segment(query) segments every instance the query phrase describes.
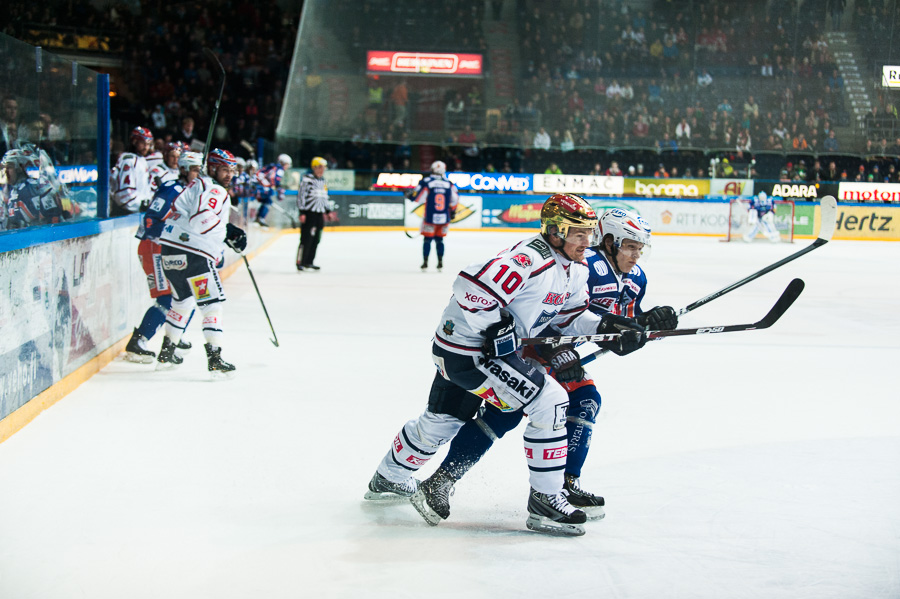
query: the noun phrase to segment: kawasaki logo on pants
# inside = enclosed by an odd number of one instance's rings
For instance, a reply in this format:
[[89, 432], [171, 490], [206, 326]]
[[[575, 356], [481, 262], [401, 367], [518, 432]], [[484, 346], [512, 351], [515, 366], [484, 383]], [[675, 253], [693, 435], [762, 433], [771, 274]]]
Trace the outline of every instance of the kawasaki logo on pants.
[[494, 377], [498, 381], [506, 385], [511, 393], [517, 396], [527, 404], [539, 390], [539, 387], [526, 377], [524, 373], [521, 373], [512, 368], [506, 363], [493, 360], [486, 361], [484, 358], [479, 358], [479, 363], [485, 371]]

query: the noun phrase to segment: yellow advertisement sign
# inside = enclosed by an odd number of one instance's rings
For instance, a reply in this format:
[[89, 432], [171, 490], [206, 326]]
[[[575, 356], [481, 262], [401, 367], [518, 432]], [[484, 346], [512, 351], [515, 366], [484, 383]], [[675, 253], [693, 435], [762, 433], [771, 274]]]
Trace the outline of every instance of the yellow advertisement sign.
[[710, 192], [710, 183], [708, 179], [647, 179], [625, 178], [624, 194], [653, 198], [699, 198], [707, 196]]
[[[834, 239], [859, 240], [900, 240], [900, 206], [849, 206], [838, 204], [837, 211]], [[820, 230], [820, 208], [816, 206], [816, 231]]]

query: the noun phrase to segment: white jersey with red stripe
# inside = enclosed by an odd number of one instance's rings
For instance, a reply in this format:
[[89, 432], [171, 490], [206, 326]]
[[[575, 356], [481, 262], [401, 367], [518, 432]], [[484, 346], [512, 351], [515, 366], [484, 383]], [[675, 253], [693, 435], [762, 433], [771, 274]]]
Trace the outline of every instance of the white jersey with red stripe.
[[589, 249], [585, 253], [585, 261], [589, 269], [588, 288], [590, 296], [590, 311], [601, 315], [608, 313], [634, 318], [642, 314], [641, 301], [644, 296], [647, 284], [647, 278], [645, 272], [636, 264], [628, 274], [617, 273], [606, 254]]
[[145, 158], [133, 153], [123, 153], [119, 158], [115, 167], [111, 172], [111, 185], [112, 199], [126, 211], [134, 213], [138, 211], [141, 203], [145, 200], [151, 200], [153, 193], [150, 188], [149, 167]]
[[537, 235], [501, 252], [496, 258], [468, 266], [460, 272], [453, 286], [453, 297], [444, 312], [435, 334], [435, 342], [447, 351], [467, 355], [480, 354], [486, 328], [500, 320], [500, 308], [506, 308], [515, 319], [517, 336], [522, 337], [536, 337], [551, 323], [565, 335], [595, 334], [602, 317], [588, 310], [589, 301], [587, 284], [588, 268], [585, 262], [572, 262], [551, 248], [541, 236]]
[[179, 172], [177, 168], [170, 168], [164, 163], [159, 163], [151, 168], [149, 172], [151, 189], [154, 195], [159, 188], [165, 182], [178, 180]]
[[218, 263], [224, 255], [229, 209], [229, 199], [227, 191], [207, 176], [201, 176], [194, 180], [177, 198], [173, 204], [171, 213], [166, 219], [159, 241], [162, 245], [183, 249], [189, 252], [206, 257]]

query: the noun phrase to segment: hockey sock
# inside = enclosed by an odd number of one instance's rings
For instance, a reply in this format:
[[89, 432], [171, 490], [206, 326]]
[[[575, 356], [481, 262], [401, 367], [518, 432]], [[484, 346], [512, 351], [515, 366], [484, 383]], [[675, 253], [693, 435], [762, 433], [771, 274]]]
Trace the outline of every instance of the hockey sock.
[[580, 478], [582, 467], [589, 451], [592, 434], [592, 428], [599, 410], [601, 399], [595, 386], [591, 385], [578, 388], [569, 394], [569, 403], [566, 426], [568, 442], [568, 451], [565, 472]]
[[428, 237], [423, 237], [423, 257], [426, 262], [429, 257], [431, 248], [431, 244], [432, 238]]
[[167, 312], [171, 306], [172, 298], [171, 294], [157, 297], [155, 302], [146, 312], [138, 329], [138, 333], [145, 339], [151, 339], [165, 322]]
[[269, 208], [269, 203], [262, 203], [259, 208], [257, 214], [257, 220], [264, 220], [268, 214]]
[[203, 334], [207, 342], [214, 347], [221, 347], [223, 342], [224, 334], [222, 327], [222, 311], [221, 302], [213, 302], [199, 307], [203, 316], [202, 327]]
[[444, 252], [444, 244], [442, 238], [435, 238], [436, 253], [439, 260], [443, 258]]
[[172, 304], [166, 315], [165, 334], [171, 340], [176, 343], [180, 340], [185, 330], [192, 311], [191, 305], [192, 299], [184, 300], [176, 300], [172, 299]]
[[451, 442], [448, 453], [441, 466], [458, 480], [486, 454], [495, 440], [501, 438], [507, 432], [516, 428], [522, 419], [522, 412], [504, 412], [486, 405], [483, 411], [476, 419], [466, 422]]

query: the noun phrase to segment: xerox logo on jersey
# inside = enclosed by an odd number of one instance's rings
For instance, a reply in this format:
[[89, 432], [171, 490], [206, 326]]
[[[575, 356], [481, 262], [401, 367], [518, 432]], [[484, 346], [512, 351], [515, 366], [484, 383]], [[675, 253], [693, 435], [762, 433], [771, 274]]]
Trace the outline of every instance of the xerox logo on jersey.
[[560, 306], [564, 304], [565, 300], [568, 298], [569, 294], [567, 293], [564, 294], [549, 292], [545, 298], [542, 303], [544, 304]]
[[194, 296], [198, 301], [211, 298], [209, 287], [209, 279], [207, 275], [202, 275], [194, 277], [188, 279]]
[[465, 299], [470, 302], [487, 306], [492, 304], [493, 302], [486, 298], [471, 293], [465, 292]]
[[518, 254], [512, 257], [513, 263], [520, 267], [525, 268], [532, 265], [532, 260], [525, 254]]
[[594, 268], [598, 275], [602, 277], [608, 274], [609, 270], [605, 262], [601, 260], [599, 260], [594, 263]]

